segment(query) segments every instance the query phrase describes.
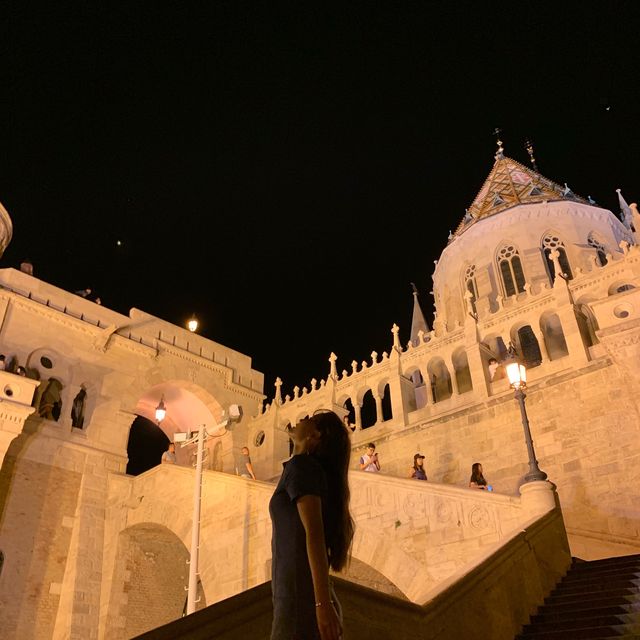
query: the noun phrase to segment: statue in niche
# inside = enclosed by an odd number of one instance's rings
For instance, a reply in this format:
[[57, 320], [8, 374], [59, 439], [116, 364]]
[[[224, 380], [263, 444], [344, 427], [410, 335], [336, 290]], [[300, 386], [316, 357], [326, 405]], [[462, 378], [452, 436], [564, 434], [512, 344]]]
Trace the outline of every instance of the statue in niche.
[[40, 416], [48, 420], [58, 421], [61, 413], [62, 404], [61, 393], [63, 386], [61, 382], [54, 378], [50, 378], [40, 400], [38, 412]]
[[87, 394], [85, 387], [82, 387], [75, 397], [73, 401], [71, 412], [72, 427], [74, 428], [83, 429], [84, 421], [85, 405]]

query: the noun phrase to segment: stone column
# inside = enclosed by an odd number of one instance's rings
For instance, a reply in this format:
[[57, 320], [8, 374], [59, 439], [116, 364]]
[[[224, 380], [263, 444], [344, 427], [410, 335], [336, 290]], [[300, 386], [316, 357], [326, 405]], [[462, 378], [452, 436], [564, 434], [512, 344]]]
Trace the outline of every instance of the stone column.
[[0, 411], [0, 467], [13, 440], [22, 433], [25, 422], [29, 416], [35, 412], [35, 408], [31, 404], [36, 389], [41, 382], [4, 371], [0, 371], [0, 401], [2, 405], [2, 411]]
[[354, 402], [352, 397], [352, 402], [354, 409], [355, 417], [356, 431], [358, 431], [362, 430], [361, 415], [361, 405], [356, 402]]
[[384, 420], [383, 419], [382, 398], [378, 395], [374, 395], [375, 402], [376, 406], [376, 423], [380, 423]]
[[452, 388], [452, 396], [455, 395], [459, 395], [457, 376], [455, 366], [452, 365], [452, 372], [450, 375], [451, 382]]
[[542, 361], [543, 363], [549, 361], [550, 361], [549, 355], [547, 350], [543, 332], [539, 329], [537, 329], [532, 326], [532, 330], [538, 342], [540, 350]]

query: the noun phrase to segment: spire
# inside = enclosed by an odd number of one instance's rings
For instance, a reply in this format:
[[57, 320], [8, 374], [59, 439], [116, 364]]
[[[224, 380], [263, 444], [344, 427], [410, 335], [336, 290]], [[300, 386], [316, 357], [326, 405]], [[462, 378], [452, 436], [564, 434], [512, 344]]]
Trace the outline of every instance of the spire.
[[538, 169], [534, 155], [533, 143], [527, 138], [525, 142], [525, 147], [529, 155], [530, 159], [530, 161], [535, 172], [538, 172]]
[[497, 160], [504, 158], [504, 154], [503, 143], [500, 137], [501, 132], [503, 131], [499, 128], [497, 126], [492, 134], [496, 136], [496, 140], [498, 148], [495, 157], [496, 161]]
[[621, 192], [621, 189], [617, 188], [616, 191], [618, 195], [619, 205], [620, 205], [621, 217], [623, 223], [628, 230], [633, 230], [633, 215], [631, 209], [624, 198]]
[[413, 345], [416, 346], [420, 343], [419, 333], [427, 334], [430, 331], [426, 321], [418, 299], [418, 291], [415, 284], [411, 283], [413, 290], [413, 295], [414, 299], [412, 319], [410, 338]]

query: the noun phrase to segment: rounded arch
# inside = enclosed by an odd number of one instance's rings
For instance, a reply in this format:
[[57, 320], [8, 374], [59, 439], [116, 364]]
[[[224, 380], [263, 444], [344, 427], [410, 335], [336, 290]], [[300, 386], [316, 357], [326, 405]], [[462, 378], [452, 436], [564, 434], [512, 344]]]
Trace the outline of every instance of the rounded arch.
[[377, 409], [372, 389], [368, 388], [362, 396], [361, 405], [361, 425], [363, 429], [373, 426], [378, 422]]
[[476, 263], [466, 263], [463, 267], [461, 275], [461, 286], [468, 313], [476, 314], [476, 302], [478, 298], [478, 292], [476, 276]]
[[452, 394], [452, 385], [449, 370], [443, 358], [439, 357], [434, 357], [429, 362], [427, 367], [428, 377], [428, 382], [431, 386], [433, 398], [436, 403], [450, 398]]
[[510, 333], [511, 341], [520, 357], [522, 358], [527, 367], [532, 368], [538, 366], [542, 363], [542, 355], [538, 341], [534, 331], [531, 325], [525, 322], [520, 322], [512, 326]]
[[[152, 462], [151, 457], [156, 455], [147, 452], [147, 447], [154, 452], [163, 439], [152, 427], [156, 426], [164, 435], [168, 441], [173, 441], [177, 433], [185, 434], [195, 430], [202, 424], [206, 425], [210, 435], [215, 436], [208, 439], [205, 446], [205, 453], [208, 464], [213, 460], [215, 444], [222, 442], [222, 448], [216, 451], [216, 464], [220, 470], [232, 472], [234, 467], [233, 440], [231, 433], [223, 430], [216, 432], [214, 428], [223, 418], [223, 406], [212, 394], [193, 382], [178, 379], [166, 381], [148, 388], [137, 400], [134, 410], [138, 417], [133, 421], [129, 436], [128, 448], [129, 460], [128, 469], [139, 468]], [[178, 465], [190, 465], [194, 446], [176, 447], [176, 460]], [[158, 425], [155, 415], [156, 408], [162, 399], [167, 411], [164, 418]]]
[[462, 394], [472, 390], [472, 382], [467, 353], [464, 347], [460, 347], [454, 351], [451, 358], [454, 374], [456, 378], [456, 385], [459, 394]]
[[561, 322], [558, 314], [554, 311], [549, 310], [544, 312], [540, 318], [540, 327], [548, 356], [551, 361], [562, 358], [570, 354], [568, 349]]
[[551, 252], [555, 250], [559, 253], [558, 260], [562, 271], [562, 275], [569, 279], [573, 278], [571, 267], [566, 245], [562, 239], [562, 235], [554, 230], [547, 230], [542, 236], [540, 244], [543, 255], [545, 260], [545, 264], [550, 281], [553, 283], [555, 276], [555, 267], [553, 261], [550, 256]]
[[524, 292], [526, 281], [522, 263], [522, 259], [518, 248], [516, 244], [512, 242], [504, 242], [498, 245], [495, 256], [498, 274], [500, 274], [502, 285], [502, 290], [505, 297], [510, 297]]
[[604, 266], [608, 263], [606, 247], [606, 243], [602, 235], [596, 231], [592, 231], [588, 234], [587, 241], [588, 246], [594, 249], [596, 253], [596, 258], [598, 266]]
[[618, 280], [609, 286], [608, 291], [608, 296], [617, 295], [617, 294], [632, 290], [637, 286], [625, 280]]
[[[114, 568], [109, 611], [109, 629], [117, 630], [115, 637], [130, 638], [180, 618], [185, 610], [186, 600], [185, 587], [188, 583], [188, 565], [189, 553], [182, 541], [168, 528], [157, 523], [143, 522], [129, 527], [118, 534], [116, 564]], [[205, 592], [199, 583], [197, 609], [205, 608], [206, 604]]]

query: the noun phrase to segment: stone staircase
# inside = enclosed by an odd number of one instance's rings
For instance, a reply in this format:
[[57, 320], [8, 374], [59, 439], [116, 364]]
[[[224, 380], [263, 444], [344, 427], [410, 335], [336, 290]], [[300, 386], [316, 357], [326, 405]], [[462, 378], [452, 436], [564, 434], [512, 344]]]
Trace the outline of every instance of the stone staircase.
[[640, 554], [587, 562], [574, 559], [568, 572], [530, 621], [516, 640], [537, 640], [609, 638], [640, 639]]

